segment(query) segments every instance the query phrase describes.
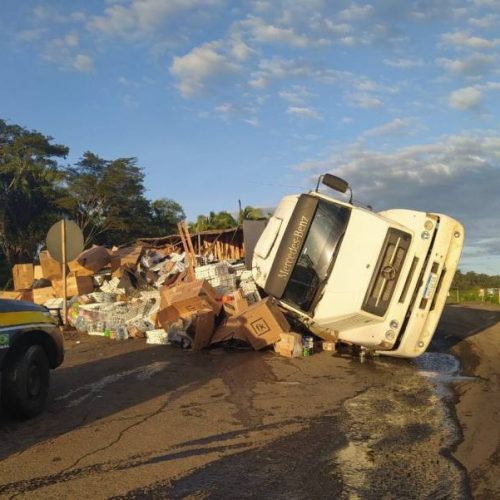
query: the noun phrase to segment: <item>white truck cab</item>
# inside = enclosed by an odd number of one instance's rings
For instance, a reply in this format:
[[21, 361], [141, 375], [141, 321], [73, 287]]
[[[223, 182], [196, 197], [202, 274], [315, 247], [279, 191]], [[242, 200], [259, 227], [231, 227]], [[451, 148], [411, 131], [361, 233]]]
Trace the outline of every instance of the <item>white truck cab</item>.
[[[267, 294], [274, 297], [312, 332], [325, 340], [349, 342], [386, 355], [404, 357], [417, 357], [426, 350], [437, 327], [453, 277], [457, 268], [464, 241], [464, 228], [458, 221], [445, 215], [398, 209], [375, 213], [370, 210], [326, 196], [315, 191], [307, 194], [286, 196], [279, 204], [255, 247], [252, 266], [254, 279]], [[327, 185], [344, 193], [348, 187], [347, 182], [326, 173], [322, 180]]]

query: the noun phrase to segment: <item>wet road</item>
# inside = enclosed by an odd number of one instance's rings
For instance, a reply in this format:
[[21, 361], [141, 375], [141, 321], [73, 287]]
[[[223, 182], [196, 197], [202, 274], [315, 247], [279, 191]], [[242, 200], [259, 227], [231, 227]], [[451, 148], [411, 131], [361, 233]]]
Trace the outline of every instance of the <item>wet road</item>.
[[211, 351], [194, 353], [163, 346], [148, 346], [140, 341], [114, 342], [99, 338], [82, 337], [81, 342], [69, 339], [66, 364], [54, 373], [50, 408], [44, 415], [23, 424], [0, 418], [0, 497], [73, 498], [328, 498], [500, 498], [498, 429], [499, 403], [500, 310], [448, 307], [431, 350], [416, 361], [377, 358], [363, 361], [325, 352], [306, 358], [289, 360], [270, 353]]

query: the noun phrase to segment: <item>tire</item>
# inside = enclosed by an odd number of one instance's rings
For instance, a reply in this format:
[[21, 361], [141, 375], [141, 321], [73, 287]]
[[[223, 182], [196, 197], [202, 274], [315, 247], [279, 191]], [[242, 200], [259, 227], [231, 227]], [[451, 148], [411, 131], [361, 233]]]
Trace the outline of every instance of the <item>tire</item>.
[[4, 410], [13, 417], [22, 418], [31, 418], [41, 413], [44, 409], [47, 401], [50, 379], [49, 363], [44, 349], [38, 345], [31, 345], [27, 349], [17, 352], [9, 361], [2, 374], [2, 384], [1, 399]]

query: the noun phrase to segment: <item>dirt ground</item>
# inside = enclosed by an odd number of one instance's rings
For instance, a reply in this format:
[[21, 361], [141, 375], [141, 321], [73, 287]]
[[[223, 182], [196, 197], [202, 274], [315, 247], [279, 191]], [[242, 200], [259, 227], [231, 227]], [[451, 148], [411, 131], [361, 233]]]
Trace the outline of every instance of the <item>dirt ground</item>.
[[50, 405], [44, 414], [29, 422], [16, 422], [0, 416], [0, 497], [5, 498], [335, 498], [500, 498], [499, 410], [500, 310], [499, 306], [447, 306], [429, 352], [416, 360], [400, 360], [381, 357], [365, 360], [324, 352], [305, 358], [289, 360], [269, 352], [227, 351], [216, 349], [195, 353], [167, 346], [148, 346], [142, 341], [119, 342], [84, 336], [66, 341], [66, 363], [53, 373]]

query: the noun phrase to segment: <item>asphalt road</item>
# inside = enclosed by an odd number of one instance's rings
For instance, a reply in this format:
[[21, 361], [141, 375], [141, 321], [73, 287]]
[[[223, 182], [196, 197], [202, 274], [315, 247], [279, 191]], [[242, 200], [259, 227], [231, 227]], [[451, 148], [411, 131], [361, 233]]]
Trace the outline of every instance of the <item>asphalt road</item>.
[[500, 498], [499, 395], [500, 307], [447, 307], [430, 351], [416, 360], [397, 360], [381, 357], [365, 360], [324, 352], [291, 361], [269, 352], [245, 352], [216, 349], [195, 353], [166, 346], [147, 346], [142, 340], [119, 342], [85, 336], [68, 340], [66, 363], [53, 373], [50, 407], [42, 416], [27, 422], [15, 422], [0, 416], [0, 497], [5, 498], [325, 498]]

